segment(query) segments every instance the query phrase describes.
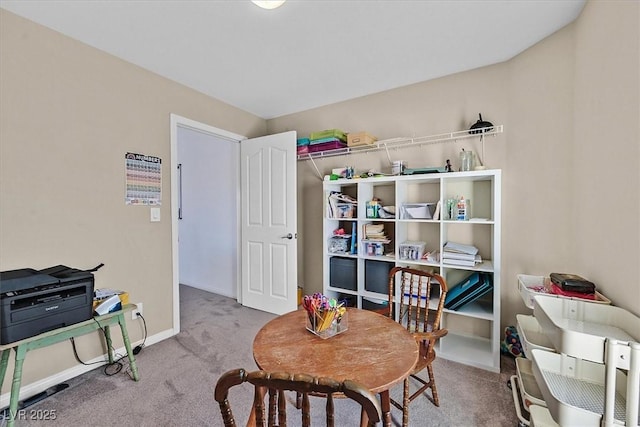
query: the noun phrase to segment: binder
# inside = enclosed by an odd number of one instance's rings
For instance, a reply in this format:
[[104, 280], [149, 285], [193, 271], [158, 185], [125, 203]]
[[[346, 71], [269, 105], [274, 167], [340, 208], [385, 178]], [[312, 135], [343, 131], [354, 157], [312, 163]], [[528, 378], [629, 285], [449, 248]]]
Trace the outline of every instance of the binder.
[[492, 276], [485, 273], [474, 272], [452, 288], [447, 294], [444, 307], [453, 310], [457, 310], [463, 306], [483, 296], [493, 289]]
[[463, 298], [478, 287], [482, 285], [480, 273], [478, 272], [474, 272], [458, 283], [449, 290], [446, 296], [445, 301], [444, 307], [448, 309], [453, 305], [459, 302]]
[[458, 310], [464, 306], [480, 298], [488, 293], [493, 290], [493, 286], [492, 281], [490, 276], [485, 274], [481, 274], [482, 284], [478, 286], [464, 297], [458, 302], [452, 305], [449, 309], [454, 310]]

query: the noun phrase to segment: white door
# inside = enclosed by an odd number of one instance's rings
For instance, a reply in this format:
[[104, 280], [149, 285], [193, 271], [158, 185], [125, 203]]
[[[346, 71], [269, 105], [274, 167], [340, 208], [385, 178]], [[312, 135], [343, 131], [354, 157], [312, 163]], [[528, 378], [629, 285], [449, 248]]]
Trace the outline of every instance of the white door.
[[297, 306], [297, 260], [296, 131], [240, 141], [242, 212], [241, 218], [242, 248], [242, 280], [241, 303], [246, 306], [276, 314], [282, 314], [295, 310]]

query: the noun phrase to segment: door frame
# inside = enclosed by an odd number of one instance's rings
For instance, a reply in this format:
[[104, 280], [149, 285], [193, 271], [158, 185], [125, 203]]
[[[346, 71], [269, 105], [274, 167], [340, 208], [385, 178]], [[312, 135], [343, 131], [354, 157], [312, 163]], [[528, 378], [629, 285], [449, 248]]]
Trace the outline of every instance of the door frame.
[[[240, 135], [199, 122], [171, 113], [170, 118], [171, 193], [171, 233], [172, 247], [173, 319], [173, 333], [177, 335], [180, 331], [180, 307], [179, 278], [178, 213], [179, 202], [178, 197], [178, 128], [181, 127], [239, 143], [248, 138]], [[236, 268], [236, 290], [238, 302], [242, 303], [241, 270], [241, 229], [239, 223], [237, 229], [237, 255], [238, 262]], [[240, 188], [238, 186], [236, 196], [236, 212], [240, 214], [241, 204]], [[240, 186], [240, 168], [238, 163], [237, 172], [237, 181]]]

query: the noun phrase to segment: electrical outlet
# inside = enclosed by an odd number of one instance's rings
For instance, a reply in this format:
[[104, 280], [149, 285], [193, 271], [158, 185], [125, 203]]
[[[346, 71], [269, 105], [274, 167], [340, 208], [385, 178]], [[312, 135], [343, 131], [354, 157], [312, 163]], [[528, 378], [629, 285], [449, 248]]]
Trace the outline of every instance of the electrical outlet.
[[141, 315], [145, 314], [143, 312], [143, 303], [140, 302], [135, 304], [136, 306], [132, 312], [132, 319], [135, 320], [138, 318], [137, 312], [138, 313], [142, 314]]

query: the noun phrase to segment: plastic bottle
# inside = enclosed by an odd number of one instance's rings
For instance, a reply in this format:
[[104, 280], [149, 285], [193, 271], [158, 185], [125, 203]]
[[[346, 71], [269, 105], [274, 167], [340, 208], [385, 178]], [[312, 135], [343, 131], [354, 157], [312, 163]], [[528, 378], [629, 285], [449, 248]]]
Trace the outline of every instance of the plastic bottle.
[[464, 198], [464, 196], [461, 196], [457, 204], [457, 212], [456, 219], [459, 220], [466, 220], [467, 218], [467, 209], [466, 202]]

